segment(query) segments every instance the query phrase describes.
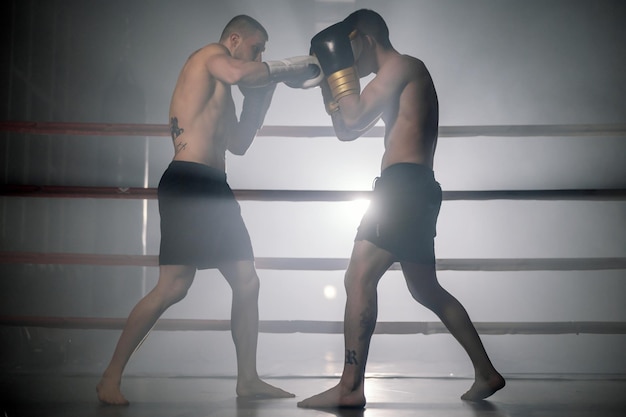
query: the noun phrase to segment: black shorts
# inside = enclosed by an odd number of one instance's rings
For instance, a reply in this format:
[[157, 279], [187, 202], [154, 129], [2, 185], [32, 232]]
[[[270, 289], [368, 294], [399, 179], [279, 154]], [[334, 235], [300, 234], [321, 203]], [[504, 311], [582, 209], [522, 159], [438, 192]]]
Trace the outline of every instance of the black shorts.
[[161, 226], [161, 238], [159, 260], [159, 265], [184, 265], [193, 266], [199, 269], [215, 268], [226, 262], [254, 259], [250, 237], [241, 215], [240, 207], [226, 179], [226, 174], [222, 171], [197, 163], [178, 161], [173, 161], [163, 174], [158, 187], [158, 197]]
[[442, 200], [442, 191], [439, 183], [435, 180], [433, 171], [427, 166], [409, 163], [399, 163], [384, 169], [381, 175], [376, 181], [370, 205], [361, 222], [355, 240], [366, 240], [392, 253], [398, 260], [419, 263], [435, 263], [434, 240], [436, 233], [436, 224]]

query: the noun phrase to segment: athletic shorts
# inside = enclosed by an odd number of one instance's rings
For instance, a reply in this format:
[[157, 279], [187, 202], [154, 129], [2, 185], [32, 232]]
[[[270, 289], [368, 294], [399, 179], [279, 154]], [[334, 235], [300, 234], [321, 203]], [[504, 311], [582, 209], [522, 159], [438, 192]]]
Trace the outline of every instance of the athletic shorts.
[[435, 180], [433, 170], [426, 166], [410, 163], [400, 163], [387, 167], [376, 180], [370, 205], [359, 226], [355, 241], [366, 240], [392, 253], [400, 261], [428, 264], [435, 263], [434, 240], [436, 233], [436, 224], [442, 200], [442, 191], [439, 183]]
[[194, 266], [199, 269], [217, 268], [223, 263], [254, 259], [250, 237], [241, 215], [240, 207], [227, 181], [224, 172], [202, 164], [180, 161], [172, 161], [162, 176], [158, 188], [158, 198], [161, 226], [161, 238], [159, 260], [160, 265], [183, 265]]

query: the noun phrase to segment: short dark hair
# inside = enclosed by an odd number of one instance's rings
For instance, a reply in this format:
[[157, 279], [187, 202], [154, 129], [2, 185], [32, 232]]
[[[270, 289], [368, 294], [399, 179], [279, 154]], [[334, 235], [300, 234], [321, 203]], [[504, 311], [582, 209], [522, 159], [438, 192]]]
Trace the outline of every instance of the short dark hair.
[[264, 27], [255, 19], [247, 15], [237, 15], [230, 20], [225, 27], [222, 33], [220, 38], [220, 42], [225, 40], [233, 33], [239, 33], [243, 35], [248, 35], [255, 31], [260, 31], [266, 39], [269, 39], [268, 33]]
[[352, 28], [357, 30], [362, 33], [373, 37], [383, 48], [388, 49], [392, 47], [389, 37], [389, 32], [388, 27], [381, 15], [374, 11], [369, 9], [360, 9], [349, 15], [344, 21]]

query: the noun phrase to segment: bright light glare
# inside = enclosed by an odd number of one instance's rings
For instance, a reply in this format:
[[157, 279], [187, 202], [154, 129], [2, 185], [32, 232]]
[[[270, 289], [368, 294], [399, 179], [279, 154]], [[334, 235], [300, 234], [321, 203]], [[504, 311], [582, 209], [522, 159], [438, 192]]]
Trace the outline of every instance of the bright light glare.
[[335, 299], [337, 295], [337, 289], [332, 285], [327, 285], [324, 287], [323, 294], [324, 292], [324, 297], [329, 300]]
[[357, 199], [348, 203], [348, 209], [349, 215], [352, 219], [356, 219], [360, 220], [368, 209], [371, 200], [365, 199]]

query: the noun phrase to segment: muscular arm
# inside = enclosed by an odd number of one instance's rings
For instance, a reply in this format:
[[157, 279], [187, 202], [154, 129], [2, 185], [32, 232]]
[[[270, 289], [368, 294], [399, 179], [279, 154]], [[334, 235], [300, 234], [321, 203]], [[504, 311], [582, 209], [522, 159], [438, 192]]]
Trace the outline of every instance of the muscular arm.
[[349, 141], [358, 138], [372, 127], [382, 115], [388, 105], [406, 81], [406, 76], [400, 65], [388, 65], [379, 71], [377, 75], [370, 81], [360, 94], [349, 95], [339, 99], [339, 110], [331, 114], [334, 128], [338, 138], [343, 141]]
[[211, 56], [206, 63], [209, 72], [218, 80], [229, 85], [238, 85], [244, 96], [244, 101], [239, 119], [227, 140], [227, 148], [232, 154], [243, 155], [247, 151], [261, 126], [265, 115], [269, 107], [275, 87], [275, 83], [270, 83], [268, 67], [264, 63], [257, 61], [244, 61], [232, 58], [225, 47], [217, 46], [223, 48], [223, 52]]
[[[267, 84], [269, 76], [266, 65], [257, 61], [248, 62], [232, 58], [227, 48], [219, 44], [210, 44], [197, 51], [189, 57], [182, 69], [172, 96], [169, 114], [172, 131], [172, 137], [175, 148], [175, 159], [202, 163], [222, 169], [224, 162], [224, 156], [229, 140], [238, 134], [238, 124], [231, 92], [232, 83], [259, 85]], [[246, 135], [246, 141], [252, 141], [253, 133]]]
[[224, 46], [215, 43], [212, 47], [222, 49], [221, 53], [210, 54], [206, 61], [207, 69], [211, 75], [220, 81], [230, 85], [243, 85], [249, 87], [257, 87], [269, 84], [269, 73], [267, 65], [259, 61], [244, 61], [232, 57]]

